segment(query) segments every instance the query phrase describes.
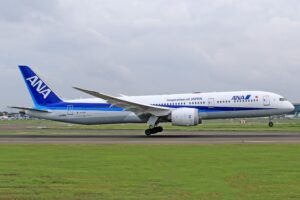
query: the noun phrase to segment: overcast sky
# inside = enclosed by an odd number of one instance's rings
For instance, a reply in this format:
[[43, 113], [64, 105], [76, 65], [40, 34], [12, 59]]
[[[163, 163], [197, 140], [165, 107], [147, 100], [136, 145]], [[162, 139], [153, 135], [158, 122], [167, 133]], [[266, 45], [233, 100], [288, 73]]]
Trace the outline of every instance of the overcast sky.
[[0, 66], [1, 94], [0, 107], [2, 111], [7, 105], [24, 106], [32, 106], [31, 100], [17, 67], [20, 63], [31, 66], [65, 99], [89, 97], [71, 88], [76, 86], [116, 95], [121, 94], [132, 95], [178, 93], [203, 91], [263, 90], [281, 94], [293, 101], [300, 101], [300, 0], [294, 0], [139, 0], [53, 0], [49, 1], [33, 0], [0, 1]]

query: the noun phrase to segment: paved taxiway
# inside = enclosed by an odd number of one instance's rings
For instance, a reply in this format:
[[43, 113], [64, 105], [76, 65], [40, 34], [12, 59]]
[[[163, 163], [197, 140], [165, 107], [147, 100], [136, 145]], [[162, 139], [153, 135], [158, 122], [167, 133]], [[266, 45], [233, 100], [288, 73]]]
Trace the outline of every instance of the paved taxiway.
[[138, 136], [134, 130], [134, 134], [130, 134], [132, 131], [116, 130], [110, 130], [100, 135], [54, 135], [0, 135], [0, 144], [271, 144], [300, 143], [300, 133], [280, 133], [276, 132], [272, 133], [268, 132], [229, 132], [199, 132], [177, 131], [168, 131], [163, 134], [153, 135], [149, 137], [144, 136], [142, 132]]

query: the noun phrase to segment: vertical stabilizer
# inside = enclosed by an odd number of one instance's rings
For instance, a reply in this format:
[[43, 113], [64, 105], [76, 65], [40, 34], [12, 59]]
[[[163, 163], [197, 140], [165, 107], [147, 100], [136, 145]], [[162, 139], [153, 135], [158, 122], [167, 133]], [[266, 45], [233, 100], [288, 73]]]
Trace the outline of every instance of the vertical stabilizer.
[[47, 86], [47, 85], [30, 67], [26, 66], [19, 66], [19, 68], [23, 76], [26, 85], [30, 93], [35, 106], [45, 106], [48, 104], [58, 103], [63, 101]]

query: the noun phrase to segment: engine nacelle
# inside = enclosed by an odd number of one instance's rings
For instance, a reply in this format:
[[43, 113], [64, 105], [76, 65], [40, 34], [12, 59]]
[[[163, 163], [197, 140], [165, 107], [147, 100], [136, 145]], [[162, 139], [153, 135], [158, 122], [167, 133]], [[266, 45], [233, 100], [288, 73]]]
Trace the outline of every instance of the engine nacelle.
[[172, 110], [171, 117], [172, 125], [181, 126], [193, 126], [198, 125], [201, 120], [199, 120], [198, 110], [193, 108], [179, 108], [173, 111]]

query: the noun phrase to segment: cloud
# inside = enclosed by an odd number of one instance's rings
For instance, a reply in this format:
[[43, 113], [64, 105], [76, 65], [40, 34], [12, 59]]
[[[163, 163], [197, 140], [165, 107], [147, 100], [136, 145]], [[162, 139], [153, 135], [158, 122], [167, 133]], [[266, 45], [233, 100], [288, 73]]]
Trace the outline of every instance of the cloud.
[[114, 94], [122, 93], [132, 95], [174, 93], [201, 91], [262, 90], [277, 92], [295, 101], [299, 100], [299, 90], [296, 86], [298, 82], [297, 76], [300, 72], [300, 40], [299, 36], [300, 26], [299, 2], [295, 0], [276, 1], [266, 0], [243, 1], [229, 0], [200, 1], [192, 0], [158, 0], [148, 1], [134, 0], [130, 1], [112, 0], [95, 1], [65, 0], [46, 1], [31, 0], [0, 2], [1, 11], [0, 16], [0, 67], [1, 91], [6, 94], [2, 99], [0, 105], [3, 109], [7, 105], [31, 105], [30, 99], [16, 66], [21, 63], [34, 66], [58, 92], [67, 98], [76, 98], [84, 95], [72, 89], [71, 86], [80, 86]]

